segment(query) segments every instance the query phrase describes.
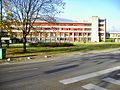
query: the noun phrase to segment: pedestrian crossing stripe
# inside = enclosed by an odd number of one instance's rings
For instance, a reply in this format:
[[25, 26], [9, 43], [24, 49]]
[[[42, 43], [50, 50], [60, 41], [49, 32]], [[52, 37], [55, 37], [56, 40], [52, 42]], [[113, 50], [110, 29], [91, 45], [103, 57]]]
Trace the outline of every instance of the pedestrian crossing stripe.
[[113, 84], [120, 85], [120, 81], [109, 77], [103, 79], [102, 80]]
[[83, 86], [82, 87], [89, 90], [109, 90], [102, 87], [97, 86], [97, 85], [92, 84], [88, 84]]
[[116, 74], [119, 75], [120, 75], [120, 73]]
[[120, 66], [116, 66], [116, 67], [111, 68], [99, 71], [87, 74], [75, 77], [62, 80], [58, 81], [61, 83], [65, 84], [69, 84], [73, 83], [84, 80], [95, 77], [100, 76], [104, 74], [110, 73], [117, 70], [120, 70]]

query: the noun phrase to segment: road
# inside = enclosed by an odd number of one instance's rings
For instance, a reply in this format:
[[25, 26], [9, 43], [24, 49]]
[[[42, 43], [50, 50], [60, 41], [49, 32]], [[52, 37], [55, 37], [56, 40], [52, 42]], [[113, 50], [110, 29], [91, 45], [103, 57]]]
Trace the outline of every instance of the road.
[[113, 52], [101, 53], [97, 53], [91, 54], [91, 53], [80, 55], [75, 55], [71, 57], [64, 58], [60, 58], [56, 60], [51, 61], [39, 62], [27, 63], [7, 64], [1, 64], [0, 67], [0, 90], [92, 90], [120, 90], [120, 51], [115, 51]]

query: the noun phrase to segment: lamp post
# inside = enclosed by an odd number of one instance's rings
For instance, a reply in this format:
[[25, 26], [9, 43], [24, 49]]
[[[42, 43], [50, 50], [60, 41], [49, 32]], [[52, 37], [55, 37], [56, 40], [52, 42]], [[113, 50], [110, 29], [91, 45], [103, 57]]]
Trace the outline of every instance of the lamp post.
[[1, 40], [2, 36], [2, 20], [3, 22], [2, 17], [2, 0], [0, 0], [1, 4], [0, 6], [1, 8], [0, 7], [1, 13], [0, 11], [1, 15], [0, 14], [1, 18], [0, 21], [1, 27], [0, 30], [1, 28], [0, 33], [0, 48], [2, 48], [2, 38]]

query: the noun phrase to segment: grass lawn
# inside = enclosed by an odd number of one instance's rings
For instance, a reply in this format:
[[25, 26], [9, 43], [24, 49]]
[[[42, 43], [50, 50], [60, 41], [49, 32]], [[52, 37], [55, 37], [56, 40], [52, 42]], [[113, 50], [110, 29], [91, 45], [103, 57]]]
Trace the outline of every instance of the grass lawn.
[[[27, 48], [28, 52], [27, 53], [23, 53], [22, 50], [23, 50], [22, 48], [22, 44], [10, 44], [10, 48], [7, 48], [6, 56], [7, 58], [12, 57], [19, 57], [23, 56], [38, 55], [52, 54], [65, 53], [72, 52], [76, 52], [80, 51], [79, 52], [83, 51], [86, 52], [84, 51], [98, 50], [107, 49], [114, 48], [118, 48], [120, 47], [120, 43], [110, 42], [93, 43], [85, 43], [75, 42], [74, 45], [76, 46], [66, 47], [29, 47], [27, 44]], [[5, 48], [5, 45], [4, 46]]]

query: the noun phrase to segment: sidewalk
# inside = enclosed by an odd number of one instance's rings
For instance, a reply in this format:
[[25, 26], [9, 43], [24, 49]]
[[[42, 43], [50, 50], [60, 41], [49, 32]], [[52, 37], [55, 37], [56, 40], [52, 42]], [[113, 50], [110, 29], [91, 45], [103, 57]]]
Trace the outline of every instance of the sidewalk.
[[90, 54], [105, 53], [116, 52], [120, 52], [120, 48], [115, 48], [117, 49], [112, 49], [98, 50], [83, 52], [75, 52], [67, 53], [57, 54], [45, 55], [41, 55], [29, 57], [31, 58], [29, 60], [28, 57], [18, 58], [14, 58], [10, 61], [8, 61], [0, 63], [1, 64], [14, 64], [19, 63], [17, 64], [22, 63], [27, 63], [42, 62], [56, 60], [61, 59], [59, 60], [64, 59], [65, 59], [73, 57], [81, 56], [82, 55]]

